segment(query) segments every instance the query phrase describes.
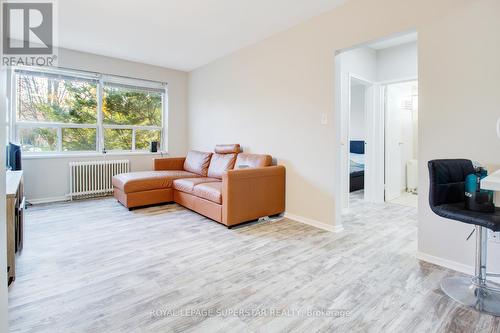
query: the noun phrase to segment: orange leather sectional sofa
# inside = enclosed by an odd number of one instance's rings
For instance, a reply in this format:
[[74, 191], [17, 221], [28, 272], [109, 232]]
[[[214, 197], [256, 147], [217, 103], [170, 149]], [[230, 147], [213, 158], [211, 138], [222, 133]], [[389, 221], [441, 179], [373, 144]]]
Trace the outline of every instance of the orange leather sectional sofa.
[[190, 151], [186, 157], [154, 159], [154, 171], [136, 172], [120, 174], [113, 177], [114, 195], [116, 199], [129, 209], [149, 205], [174, 202], [199, 213], [211, 219], [230, 227], [266, 216], [276, 215], [285, 211], [285, 166], [271, 166], [272, 158], [268, 155], [251, 154], [241, 153], [239, 144], [232, 145], [217, 145], [214, 153], [194, 151]]

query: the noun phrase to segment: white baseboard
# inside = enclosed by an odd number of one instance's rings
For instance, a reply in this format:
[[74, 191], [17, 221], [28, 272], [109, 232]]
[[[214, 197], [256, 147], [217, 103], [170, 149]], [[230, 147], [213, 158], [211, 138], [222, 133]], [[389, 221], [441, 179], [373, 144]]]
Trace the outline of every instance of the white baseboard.
[[[421, 252], [417, 252], [416, 257], [417, 259], [433, 264], [453, 270], [468, 275], [473, 276], [475, 273], [475, 267], [453, 261], [446, 259], [434, 256]], [[492, 281], [496, 283], [500, 283], [500, 278], [496, 277], [488, 277], [488, 280]]]
[[293, 220], [297, 222], [305, 224], [324, 230], [331, 232], [336, 232], [334, 233], [340, 232], [344, 230], [343, 226], [333, 225], [328, 224], [315, 220], [285, 212], [284, 216], [289, 219]]
[[66, 196], [55, 196], [57, 197], [52, 197], [40, 198], [36, 199], [32, 198], [27, 199], [27, 203], [28, 202], [35, 205], [38, 204], [50, 203], [57, 202], [66, 201], [70, 199]]
[[474, 275], [474, 268], [471, 266], [453, 261], [439, 257], [434, 256], [418, 251], [416, 255], [416, 258], [423, 261], [440, 266], [459, 272], [470, 275]]

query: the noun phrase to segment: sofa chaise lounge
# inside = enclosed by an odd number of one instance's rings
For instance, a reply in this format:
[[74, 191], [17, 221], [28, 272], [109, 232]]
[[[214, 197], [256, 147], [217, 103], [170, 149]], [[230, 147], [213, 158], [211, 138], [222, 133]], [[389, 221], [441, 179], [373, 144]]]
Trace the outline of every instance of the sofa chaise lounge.
[[230, 227], [262, 217], [279, 214], [285, 212], [285, 166], [272, 166], [272, 157], [267, 155], [241, 153], [239, 144], [232, 145], [216, 145], [215, 153], [191, 151], [184, 157], [154, 159], [154, 170], [120, 174], [113, 177], [114, 197], [128, 209], [144, 206], [173, 202], [195, 211], [211, 219]]

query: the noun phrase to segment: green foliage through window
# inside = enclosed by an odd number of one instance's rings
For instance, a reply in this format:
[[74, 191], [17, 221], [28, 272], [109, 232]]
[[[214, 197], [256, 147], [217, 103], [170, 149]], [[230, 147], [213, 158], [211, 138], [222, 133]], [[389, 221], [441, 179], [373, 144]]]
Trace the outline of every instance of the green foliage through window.
[[103, 110], [104, 124], [127, 125], [161, 126], [162, 100], [162, 95], [159, 93], [142, 91], [117, 87], [112, 87], [104, 86]]
[[18, 135], [19, 137], [19, 141], [21, 145], [23, 150], [29, 152], [49, 152], [57, 150], [57, 129], [51, 128], [21, 128]]
[[136, 130], [135, 142], [135, 146], [136, 150], [149, 150], [150, 146], [151, 141], [161, 142], [161, 131], [157, 130]]
[[132, 150], [132, 130], [128, 129], [105, 129], [104, 138], [105, 142], [105, 146], [107, 150]]
[[97, 130], [94, 128], [62, 128], [62, 151], [95, 151], [96, 149]]
[[[99, 83], [98, 79], [82, 79], [78, 77], [62, 76], [33, 72], [21, 71], [16, 73], [16, 111], [15, 120], [16, 136], [24, 151], [33, 152], [74, 151], [96, 151], [102, 146], [98, 137], [98, 129], [102, 127], [103, 147], [107, 150], [148, 150], [152, 141], [161, 141], [163, 104], [163, 93], [158, 89], [145, 89], [105, 83], [102, 89], [102, 110], [98, 110], [98, 99]], [[102, 125], [98, 121], [100, 112], [102, 112]]]
[[95, 124], [97, 120], [97, 84], [83, 81], [65, 80], [36, 76], [23, 75], [17, 77], [17, 121], [50, 122], [72, 123], [79, 124]]

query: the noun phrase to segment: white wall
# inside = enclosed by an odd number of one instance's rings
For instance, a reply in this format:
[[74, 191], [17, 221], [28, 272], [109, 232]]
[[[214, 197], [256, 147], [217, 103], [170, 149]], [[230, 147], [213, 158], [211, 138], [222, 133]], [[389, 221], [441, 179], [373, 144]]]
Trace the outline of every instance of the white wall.
[[366, 90], [365, 86], [361, 85], [352, 85], [351, 88], [351, 92], [350, 125], [349, 132], [350, 140], [366, 140], [365, 102], [365, 96]]
[[[6, 196], [5, 191], [6, 187], [5, 182], [5, 154], [0, 152], [0, 332], [8, 332], [8, 301], [7, 278], [7, 256], [6, 223]], [[6, 72], [3, 68], [0, 72], [0, 117], [1, 127], [0, 136], [0, 147], [5, 147], [6, 129], [5, 118], [6, 120], [5, 114], [7, 106], [6, 103]]]
[[404, 80], [417, 78], [418, 74], [418, 58], [417, 41], [408, 43], [377, 51], [377, 82]]
[[[500, 2], [491, 0], [473, 1], [466, 6], [461, 7], [438, 21], [430, 22], [419, 29], [419, 207], [419, 251], [427, 255], [469, 266], [473, 265], [474, 249], [474, 241], [465, 242], [465, 239], [471, 230], [471, 226], [438, 217], [431, 212], [428, 203], [428, 176], [427, 161], [436, 158], [454, 158], [461, 157], [479, 161], [485, 164], [500, 164], [500, 141], [496, 135], [495, 127], [496, 121], [500, 114], [500, 97], [498, 81], [500, 74], [500, 34]], [[498, 244], [491, 243], [490, 256], [491, 271], [500, 271], [500, 249]]]
[[[340, 143], [332, 121], [335, 117], [335, 78], [334, 55], [336, 51], [416, 27], [418, 33], [420, 106], [419, 153], [420, 187], [419, 210], [419, 250], [427, 255], [471, 265], [473, 253], [473, 242], [465, 244], [464, 239], [470, 228], [459, 223], [438, 218], [430, 212], [427, 202], [428, 177], [426, 164], [429, 159], [441, 157], [470, 157], [500, 165], [500, 140], [496, 137], [494, 125], [499, 114], [500, 97], [496, 80], [500, 76], [498, 60], [500, 56], [500, 3], [496, 0], [379, 0], [353, 0], [340, 7], [194, 71], [189, 74], [189, 146], [200, 149], [210, 149], [218, 142], [239, 142], [249, 151], [271, 153], [287, 168], [287, 211], [329, 225], [335, 225], [335, 212], [340, 203], [335, 201], [335, 192], [340, 183], [333, 165], [337, 157], [334, 152]], [[321, 113], [326, 113], [331, 121], [326, 125], [321, 125]]]
[[[170, 155], [175, 156], [184, 155], [188, 149], [187, 140], [187, 73], [180, 71], [107, 57], [65, 49], [59, 49], [58, 65], [63, 68], [82, 70], [159, 81], [168, 83], [168, 117], [166, 122], [168, 127], [168, 151]], [[84, 158], [51, 158], [23, 159], [23, 168], [25, 172], [25, 188], [27, 200], [33, 202], [64, 199], [65, 195], [69, 192], [69, 176], [68, 161], [108, 159], [117, 158], [130, 159], [132, 171], [147, 170], [152, 169], [152, 159], [155, 155], [151, 154], [118, 156], [109, 154], [105, 157], [99, 156]]]
[[137, 155], [118, 155], [109, 153], [105, 155], [96, 155], [92, 157], [68, 157], [46, 158], [27, 158], [23, 159], [22, 164], [25, 180], [25, 194], [28, 202], [36, 204], [46, 202], [66, 200], [69, 192], [69, 162], [77, 161], [113, 159], [126, 159], [130, 161], [130, 171], [139, 171], [152, 170], [154, 157], [160, 157], [160, 154], [149, 154], [149, 153]]

